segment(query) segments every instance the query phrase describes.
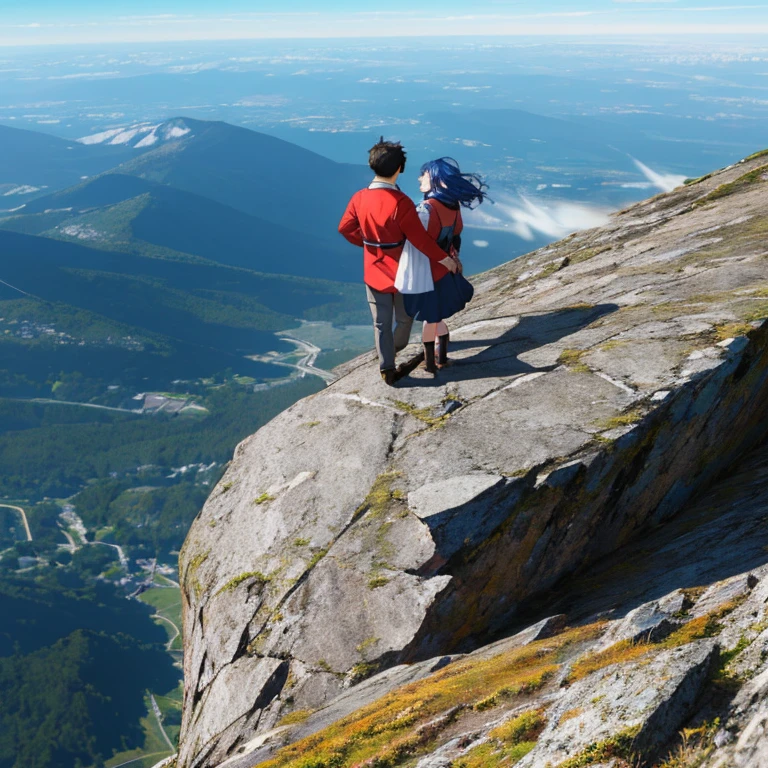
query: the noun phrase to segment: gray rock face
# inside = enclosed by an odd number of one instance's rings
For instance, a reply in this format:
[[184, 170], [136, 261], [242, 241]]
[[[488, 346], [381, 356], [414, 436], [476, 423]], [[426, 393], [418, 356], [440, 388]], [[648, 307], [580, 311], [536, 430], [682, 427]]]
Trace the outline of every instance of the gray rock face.
[[[669, 634], [683, 623], [681, 616], [685, 603], [685, 596], [682, 591], [678, 590], [659, 600], [644, 604], [629, 612], [624, 619], [617, 622], [607, 631], [603, 639], [603, 647], [606, 648], [618, 642], [625, 641], [657, 641]], [[699, 615], [707, 613], [709, 609], [703, 611]]]
[[520, 768], [534, 768], [548, 761], [555, 765], [579, 754], [592, 743], [603, 741], [627, 729], [633, 729], [633, 748], [639, 753], [646, 753], [663, 745], [677, 730], [691, 712], [717, 654], [717, 646], [712, 640], [702, 640], [683, 647], [661, 653], [652, 660], [634, 664], [614, 665], [598, 671], [573, 686], [548, 712], [548, 724], [538, 740], [536, 747], [517, 764]]
[[[316, 709], [377, 670], [472, 649], [514, 620], [525, 600], [552, 587], [559, 578], [633, 540], [644, 527], [668, 520], [687, 500], [764, 434], [768, 420], [768, 337], [760, 291], [768, 282], [761, 223], [768, 210], [762, 182], [738, 182], [763, 161], [759, 158], [623, 212], [605, 229], [580, 234], [478, 277], [473, 305], [451, 322], [453, 364], [432, 381], [415, 372], [393, 390], [380, 381], [369, 355], [350, 364], [330, 388], [293, 406], [240, 445], [229, 469], [193, 525], [181, 554], [181, 580], [184, 593], [185, 698], [178, 768], [215, 766], [295, 710]], [[236, 695], [229, 691], [235, 679], [250, 681]], [[716, 241], [711, 235], [713, 223], [722, 230]], [[446, 401], [463, 403], [449, 412]]]

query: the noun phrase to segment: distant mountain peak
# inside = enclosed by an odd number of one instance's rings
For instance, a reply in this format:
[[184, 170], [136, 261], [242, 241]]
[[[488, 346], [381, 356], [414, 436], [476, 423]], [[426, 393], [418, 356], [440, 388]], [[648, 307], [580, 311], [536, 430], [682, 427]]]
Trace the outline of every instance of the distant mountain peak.
[[122, 145], [140, 149], [159, 146], [165, 143], [178, 140], [190, 134], [193, 130], [183, 118], [174, 118], [158, 124], [143, 122], [111, 129], [77, 139], [79, 143], [87, 145]]

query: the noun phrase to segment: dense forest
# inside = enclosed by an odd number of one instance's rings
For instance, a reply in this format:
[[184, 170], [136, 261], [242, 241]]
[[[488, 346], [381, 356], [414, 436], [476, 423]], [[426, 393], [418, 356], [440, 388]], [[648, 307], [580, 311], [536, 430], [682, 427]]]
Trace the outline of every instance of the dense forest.
[[165, 632], [149, 620], [150, 608], [137, 601], [127, 601], [123, 593], [110, 583], [93, 579], [114, 556], [107, 547], [87, 547], [76, 552], [70, 567], [52, 567], [19, 574], [4, 569], [0, 578], [0, 691], [0, 768], [50, 768], [54, 766], [99, 766], [116, 751], [141, 745], [144, 737], [138, 722], [145, 712], [144, 689], [163, 691], [174, 688], [179, 674], [164, 648]]
[[0, 400], [0, 496], [38, 500], [48, 497], [67, 497], [81, 490], [91, 481], [129, 475], [133, 477], [145, 473], [167, 475], [176, 467], [197, 463], [227, 462], [235, 445], [293, 402], [320, 389], [323, 383], [317, 378], [304, 378], [293, 383], [253, 393], [248, 387], [232, 382], [210, 390], [199, 402], [209, 410], [208, 416], [133, 415], [89, 408]]

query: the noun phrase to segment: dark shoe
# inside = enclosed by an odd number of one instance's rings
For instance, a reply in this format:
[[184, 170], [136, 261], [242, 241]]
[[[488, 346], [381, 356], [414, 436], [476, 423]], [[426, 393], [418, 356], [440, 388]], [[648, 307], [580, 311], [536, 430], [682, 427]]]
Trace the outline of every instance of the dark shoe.
[[389, 386], [394, 386], [397, 378], [397, 373], [395, 369], [385, 369], [380, 371], [381, 379]]
[[435, 358], [435, 341], [431, 342], [423, 342], [423, 345], [425, 357], [425, 370], [432, 375], [436, 375], [437, 369]]
[[440, 368], [447, 366], [449, 364], [448, 355], [448, 350], [449, 334], [447, 333], [438, 337], [438, 341], [437, 366]]

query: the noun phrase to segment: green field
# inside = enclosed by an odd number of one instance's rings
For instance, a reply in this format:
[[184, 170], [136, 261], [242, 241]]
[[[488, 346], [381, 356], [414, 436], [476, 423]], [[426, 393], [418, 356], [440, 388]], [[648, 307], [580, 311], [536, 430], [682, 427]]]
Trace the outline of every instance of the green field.
[[[178, 586], [157, 586], [149, 589], [141, 594], [138, 598], [155, 609], [154, 621], [164, 628], [168, 635], [170, 651], [182, 651], [181, 633], [182, 615], [181, 593]], [[167, 582], [161, 575], [159, 578]], [[156, 585], [158, 582], [158, 577], [156, 577]]]

